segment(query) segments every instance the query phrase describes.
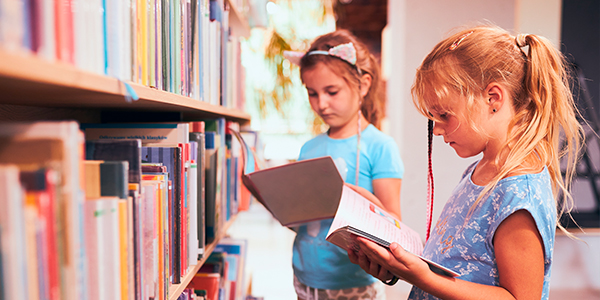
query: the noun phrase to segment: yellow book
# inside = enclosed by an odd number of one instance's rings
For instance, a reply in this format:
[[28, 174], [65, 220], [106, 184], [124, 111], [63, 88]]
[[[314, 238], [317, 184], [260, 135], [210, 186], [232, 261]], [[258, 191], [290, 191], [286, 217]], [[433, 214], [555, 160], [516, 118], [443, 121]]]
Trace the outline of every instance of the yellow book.
[[147, 5], [147, 30], [148, 52], [147, 56], [148, 76], [148, 86], [157, 88], [155, 68], [156, 50], [156, 25], [155, 21], [156, 13], [154, 5], [154, 1], [148, 0]]
[[148, 64], [147, 66], [148, 58], [147, 19], [147, 6], [145, 0], [137, 0], [137, 9], [138, 33], [137, 37], [138, 45], [138, 66], [141, 77], [141, 84], [148, 86]]
[[127, 200], [119, 200], [118, 205], [119, 230], [120, 248], [120, 258], [121, 266], [120, 264], [121, 282], [121, 300], [128, 300], [129, 292], [129, 286], [127, 278], [128, 278], [128, 251], [127, 236], [128, 232], [127, 227]]

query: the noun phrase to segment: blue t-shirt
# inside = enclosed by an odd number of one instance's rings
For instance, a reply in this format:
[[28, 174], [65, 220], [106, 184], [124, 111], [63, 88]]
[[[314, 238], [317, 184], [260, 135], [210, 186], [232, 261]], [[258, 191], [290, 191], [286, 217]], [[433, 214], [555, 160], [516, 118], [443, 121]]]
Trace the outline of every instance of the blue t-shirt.
[[[461, 274], [460, 279], [481, 284], [499, 286], [499, 277], [493, 242], [494, 235], [500, 223], [516, 211], [524, 209], [532, 215], [543, 241], [544, 251], [544, 279], [542, 299], [548, 299], [549, 293], [549, 284], [557, 215], [555, 203], [552, 191], [550, 175], [546, 167], [541, 173], [513, 176], [500, 180], [489, 196], [482, 199], [473, 212], [465, 227], [464, 221], [470, 209], [484, 187], [474, 184], [470, 179], [477, 163], [473, 163], [465, 172], [461, 180], [444, 208], [434, 229], [424, 248], [423, 256]], [[439, 299], [426, 293], [417, 287], [413, 287], [409, 299]]]
[[[357, 265], [351, 263], [345, 250], [325, 240], [325, 238], [333, 219], [328, 219], [304, 224], [296, 229], [297, 234], [294, 242], [293, 257], [293, 266], [295, 275], [301, 283], [314, 288], [325, 289], [341, 289], [371, 285], [376, 279], [365, 272]], [[373, 193], [372, 180], [383, 178], [402, 178], [404, 171], [403, 163], [400, 158], [398, 147], [392, 138], [384, 134], [371, 124], [361, 134], [360, 151], [359, 185]], [[336, 161], [336, 165], [348, 183], [355, 184], [357, 135], [344, 139], [332, 139], [325, 133], [317, 136], [304, 144], [300, 152], [299, 160], [330, 156]]]

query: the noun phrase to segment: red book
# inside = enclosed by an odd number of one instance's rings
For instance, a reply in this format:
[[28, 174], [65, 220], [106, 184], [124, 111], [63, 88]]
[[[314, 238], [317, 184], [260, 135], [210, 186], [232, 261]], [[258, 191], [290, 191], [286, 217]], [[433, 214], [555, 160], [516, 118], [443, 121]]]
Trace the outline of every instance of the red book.
[[60, 279], [58, 253], [56, 238], [57, 232], [54, 225], [57, 220], [56, 212], [56, 186], [59, 175], [55, 171], [47, 169], [43, 169], [33, 172], [21, 172], [21, 182], [29, 195], [35, 199], [38, 212], [38, 218], [44, 226], [41, 242], [38, 246], [42, 248], [37, 250], [42, 254], [43, 260], [40, 264], [44, 266], [40, 268], [41, 273], [40, 276], [47, 284], [46, 288], [44, 292], [52, 300], [57, 300], [61, 298], [60, 291]]
[[56, 50], [57, 58], [62, 61], [74, 64], [74, 41], [72, 4], [72, 0], [55, 0], [55, 16]]

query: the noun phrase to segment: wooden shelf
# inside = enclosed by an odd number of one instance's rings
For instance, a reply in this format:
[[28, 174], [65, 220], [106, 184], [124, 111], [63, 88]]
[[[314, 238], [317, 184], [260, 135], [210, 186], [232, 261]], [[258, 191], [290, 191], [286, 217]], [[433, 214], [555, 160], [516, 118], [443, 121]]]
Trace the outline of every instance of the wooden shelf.
[[190, 268], [185, 276], [181, 278], [181, 284], [174, 284], [170, 286], [168, 296], [169, 294], [169, 300], [176, 300], [191, 281], [194, 276], [205, 262], [210, 255], [214, 250], [219, 241], [224, 237], [225, 237], [228, 230], [235, 220], [237, 216], [233, 216], [225, 225], [220, 231], [219, 235], [214, 242], [206, 246], [204, 255], [203, 256], [194, 267]]
[[250, 121], [250, 115], [241, 111], [226, 108], [172, 93], [159, 90], [134, 83], [128, 82], [139, 96], [139, 101], [126, 102], [124, 84], [115, 78], [82, 70], [72, 65], [60, 62], [50, 62], [31, 54], [23, 53], [13, 53], [0, 49], [0, 104], [61, 108], [93, 109], [144, 112], [167, 112], [180, 113], [182, 121], [189, 121], [202, 118], [223, 117], [238, 122], [245, 123]]

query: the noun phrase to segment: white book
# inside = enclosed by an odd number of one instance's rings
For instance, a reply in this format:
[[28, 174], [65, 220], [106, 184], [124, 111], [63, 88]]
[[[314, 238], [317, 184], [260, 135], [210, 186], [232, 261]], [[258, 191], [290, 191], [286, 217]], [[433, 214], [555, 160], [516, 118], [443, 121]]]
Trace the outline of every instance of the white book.
[[120, 20], [122, 33], [120, 42], [122, 51], [120, 52], [121, 60], [121, 70], [120, 72], [122, 77], [120, 79], [128, 81], [132, 81], [132, 66], [133, 62], [132, 51], [132, 20], [131, 15], [132, 11], [132, 1], [128, 0], [126, 1], [118, 1], [119, 5], [121, 5], [120, 14], [121, 12]]
[[157, 187], [155, 183], [149, 184], [142, 182], [142, 190], [141, 217], [141, 255], [142, 299], [148, 299], [156, 297], [158, 290], [158, 248], [156, 215], [156, 203]]
[[86, 0], [73, 0], [73, 33], [75, 56], [75, 65], [80, 68], [85, 70], [92, 71], [92, 64], [90, 56], [89, 42], [88, 37], [90, 33], [88, 17], [90, 7]]
[[105, 53], [106, 49], [104, 39], [106, 33], [104, 29], [104, 9], [103, 0], [85, 0], [91, 3], [90, 4], [89, 19], [87, 20], [91, 25], [91, 30], [90, 35], [87, 36], [85, 41], [88, 45], [92, 61], [92, 71], [98, 74], [105, 74], [106, 67]]
[[201, 96], [203, 101], [207, 102], [211, 102], [210, 97], [210, 54], [210, 24], [208, 4], [208, 0], [200, 0], [204, 4], [200, 6], [201, 10], [201, 38], [201, 50], [202, 70], [202, 80], [201, 84], [203, 85], [202, 92]]
[[106, 285], [105, 292], [106, 299], [113, 299], [117, 300], [121, 299], [121, 281], [120, 244], [118, 204], [119, 198], [115, 197], [107, 197], [106, 199], [102, 199], [100, 204], [105, 214], [104, 218], [101, 219], [102, 234], [100, 247], [104, 249], [101, 258], [101, 263], [105, 265], [104, 270], [104, 281]]
[[93, 300], [102, 299], [104, 284], [102, 280], [103, 266], [100, 262], [100, 258], [102, 254], [101, 241], [101, 231], [100, 222], [97, 216], [97, 212], [101, 210], [100, 205], [100, 200], [96, 199], [89, 199], [84, 202], [83, 210], [85, 245], [87, 257], [86, 262], [87, 274], [89, 282], [88, 291], [88, 299]]
[[0, 3], [0, 46], [11, 51], [16, 50], [22, 50], [23, 48], [25, 31], [25, 23], [24, 21], [25, 13], [23, 1], [19, 0], [2, 0]]
[[[188, 233], [188, 267], [195, 266], [198, 262], [198, 212], [197, 208], [198, 196], [197, 182], [198, 170], [198, 166], [196, 160], [188, 167], [188, 207], [187, 209], [189, 218]], [[191, 142], [196, 146], [191, 148], [190, 152], [197, 152], [197, 142]]]
[[125, 51], [123, 43], [124, 39], [123, 37], [126, 27], [122, 19], [124, 7], [123, 3], [128, 1], [114, 0], [105, 0], [105, 24], [106, 32], [104, 32], [106, 39], [106, 56], [108, 60], [106, 64], [107, 68], [106, 73], [109, 76], [115, 77], [122, 80], [124, 77], [122, 64], [123, 56], [122, 52]]
[[56, 60], [56, 49], [55, 20], [55, 16], [54, 1], [46, 0], [41, 0], [41, 12], [40, 16], [41, 20], [41, 37], [39, 46], [38, 51], [38, 55], [48, 60], [52, 61]]
[[24, 220], [23, 197], [24, 197], [19, 178], [19, 168], [13, 165], [0, 165], [0, 232], [1, 230], [0, 252], [2, 256], [2, 267], [1, 271], [4, 282], [5, 295], [7, 299], [28, 299], [27, 276], [26, 266]]

